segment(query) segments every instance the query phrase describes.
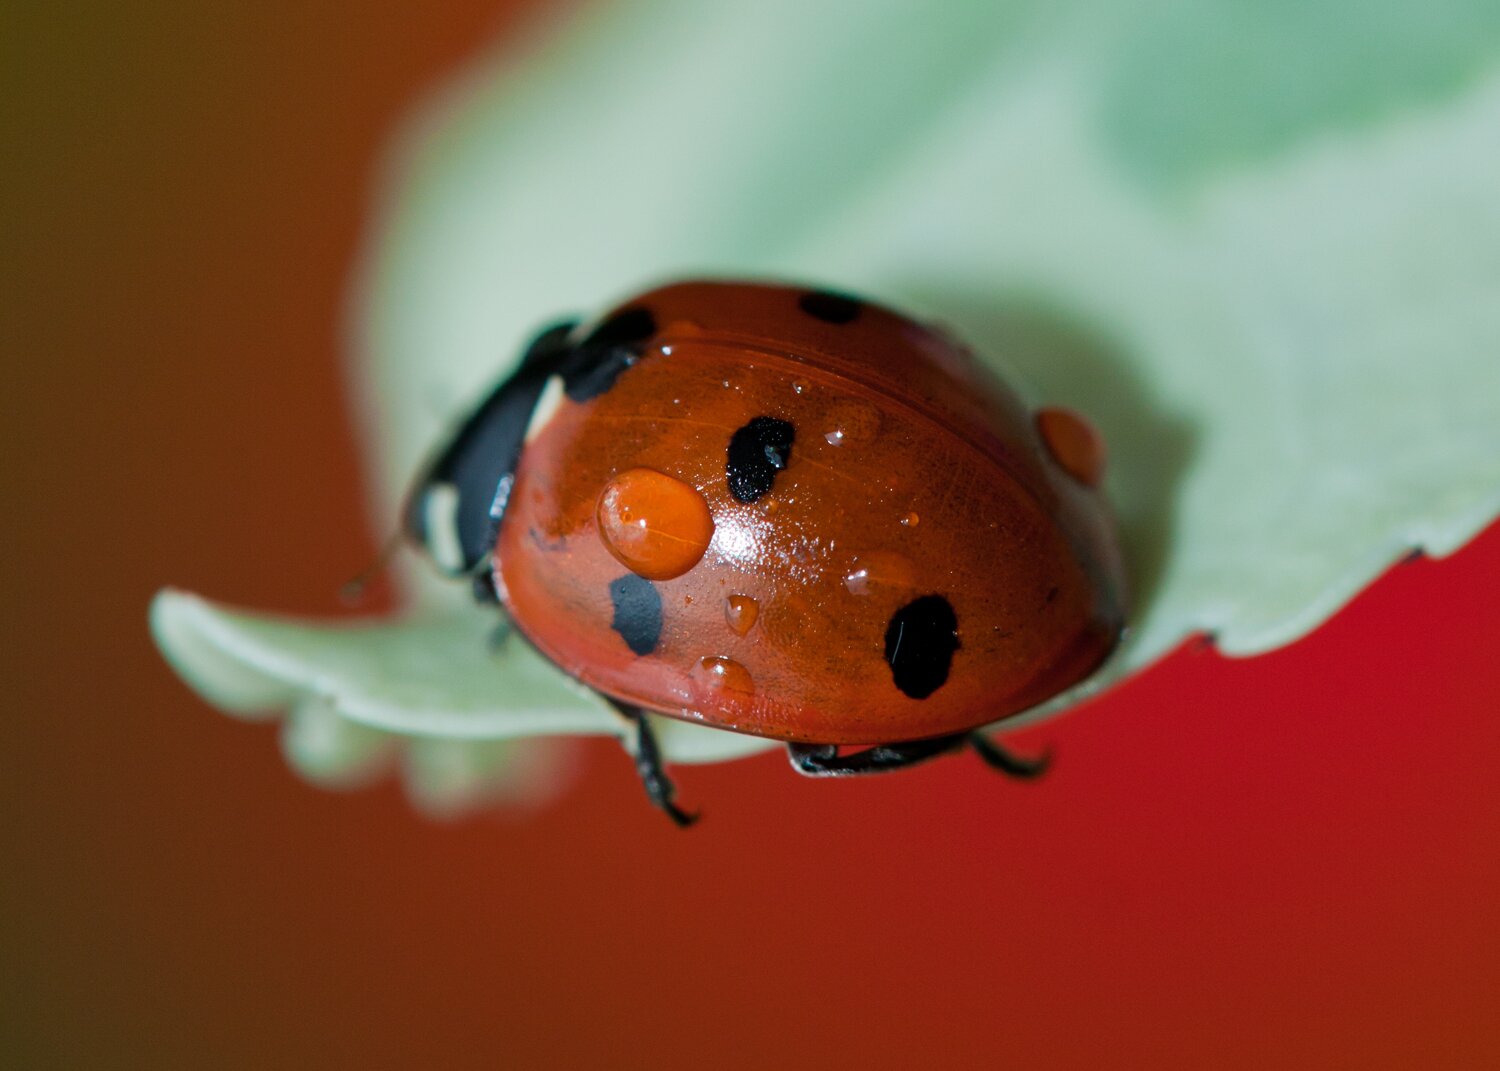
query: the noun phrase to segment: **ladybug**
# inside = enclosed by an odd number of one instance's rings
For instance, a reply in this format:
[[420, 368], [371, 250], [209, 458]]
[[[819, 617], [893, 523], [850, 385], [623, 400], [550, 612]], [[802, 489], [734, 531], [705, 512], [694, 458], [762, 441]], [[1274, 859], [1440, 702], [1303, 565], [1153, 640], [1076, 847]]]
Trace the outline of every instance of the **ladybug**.
[[501, 604], [527, 642], [634, 722], [637, 765], [653, 802], [684, 826], [695, 817], [676, 806], [645, 711], [786, 742], [794, 769], [814, 777], [894, 770], [968, 745], [993, 766], [1016, 777], [1038, 774], [1045, 762], [1010, 755], [976, 730], [1034, 706], [1088, 676], [1114, 648], [1124, 627], [1124, 576], [1111, 515], [1101, 492], [1103, 443], [1083, 418], [1063, 409], [1030, 410], [950, 335], [888, 309], [840, 293], [756, 282], [694, 281], [663, 286], [626, 302], [593, 324], [559, 323], [538, 335], [511, 376], [482, 401], [420, 475], [405, 507], [403, 529], [443, 573], [472, 581], [478, 599]]

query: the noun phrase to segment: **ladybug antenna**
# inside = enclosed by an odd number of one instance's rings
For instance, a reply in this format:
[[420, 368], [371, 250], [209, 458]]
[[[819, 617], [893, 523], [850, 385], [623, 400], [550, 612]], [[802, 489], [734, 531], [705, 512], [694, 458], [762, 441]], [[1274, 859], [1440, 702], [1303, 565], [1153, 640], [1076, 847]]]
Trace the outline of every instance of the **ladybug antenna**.
[[383, 544], [372, 561], [356, 575], [339, 588], [338, 595], [340, 601], [349, 606], [357, 606], [361, 604], [371, 583], [386, 569], [400, 547], [403, 540], [403, 533], [398, 529]]

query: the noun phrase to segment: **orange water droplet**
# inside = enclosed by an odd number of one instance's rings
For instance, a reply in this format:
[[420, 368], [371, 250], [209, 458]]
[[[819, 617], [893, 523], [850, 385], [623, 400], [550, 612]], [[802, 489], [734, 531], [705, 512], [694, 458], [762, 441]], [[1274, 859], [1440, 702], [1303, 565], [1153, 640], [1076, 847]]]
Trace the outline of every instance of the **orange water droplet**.
[[806, 392], [809, 388], [808, 382], [804, 380], [799, 379], [793, 381], [792, 386], [795, 393], [800, 395]]
[[752, 695], [754, 691], [753, 679], [746, 668], [736, 661], [720, 656], [708, 656], [699, 660], [690, 672], [690, 677], [700, 688], [715, 693], [737, 693], [744, 696]]
[[756, 622], [759, 610], [758, 602], [752, 597], [739, 594], [734, 594], [727, 597], [725, 604], [726, 621], [731, 629], [740, 636], [746, 635]]
[[911, 561], [902, 555], [891, 552], [877, 551], [860, 555], [854, 558], [844, 577], [845, 588], [853, 595], [870, 595], [881, 587], [900, 589], [911, 589], [915, 583], [915, 570]]
[[905, 514], [900, 518], [900, 525], [907, 527], [916, 527], [920, 522], [920, 515], [913, 511]]
[[681, 481], [652, 469], [638, 468], [619, 473], [605, 486], [598, 500], [596, 516], [600, 537], [611, 554], [634, 573], [651, 580], [666, 580], [685, 574], [702, 558], [714, 534], [714, 522], [706, 501], [696, 489]]
[[693, 339], [705, 335], [705, 328], [698, 322], [686, 319], [677, 319], [669, 322], [660, 333], [658, 337], [667, 338], [679, 338]]
[[1036, 427], [1049, 453], [1055, 462], [1074, 478], [1089, 487], [1097, 487], [1102, 479], [1106, 458], [1106, 453], [1103, 439], [1092, 425], [1080, 415], [1068, 409], [1050, 407], [1038, 410], [1035, 417]]

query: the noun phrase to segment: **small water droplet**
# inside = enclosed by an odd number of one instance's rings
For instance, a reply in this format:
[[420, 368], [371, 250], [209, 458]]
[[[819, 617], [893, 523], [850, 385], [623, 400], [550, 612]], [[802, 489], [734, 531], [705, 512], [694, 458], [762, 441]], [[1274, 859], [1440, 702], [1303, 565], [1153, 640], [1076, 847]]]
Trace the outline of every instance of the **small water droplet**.
[[913, 511], [905, 514], [900, 518], [900, 525], [907, 527], [916, 527], [920, 522], [920, 515]]
[[703, 326], [695, 321], [686, 319], [679, 319], [668, 322], [660, 334], [671, 337], [682, 337], [693, 339], [706, 333]]
[[631, 571], [650, 580], [666, 580], [685, 574], [703, 557], [716, 529], [707, 502], [696, 489], [673, 477], [651, 469], [638, 468], [619, 473], [601, 490], [595, 515], [599, 536], [610, 553]]
[[733, 693], [743, 696], [753, 695], [754, 689], [753, 679], [746, 668], [734, 660], [720, 656], [706, 656], [698, 661], [690, 672], [691, 680], [702, 689], [716, 694]]
[[725, 604], [725, 616], [730, 629], [740, 636], [745, 636], [754, 625], [758, 617], [759, 608], [757, 600], [749, 596], [738, 594], [727, 596]]
[[915, 583], [915, 570], [911, 561], [902, 555], [891, 552], [876, 551], [857, 556], [852, 560], [844, 578], [845, 587], [852, 594], [861, 596], [872, 594], [881, 587], [903, 590], [911, 589]]
[[800, 395], [806, 392], [809, 388], [809, 384], [804, 380], [799, 379], [793, 381], [792, 386], [795, 393]]
[[825, 439], [834, 445], [852, 442], [865, 443], [872, 441], [877, 435], [881, 421], [880, 414], [871, 404], [855, 399], [842, 399], [830, 405], [825, 416], [826, 425], [832, 429], [825, 433]]

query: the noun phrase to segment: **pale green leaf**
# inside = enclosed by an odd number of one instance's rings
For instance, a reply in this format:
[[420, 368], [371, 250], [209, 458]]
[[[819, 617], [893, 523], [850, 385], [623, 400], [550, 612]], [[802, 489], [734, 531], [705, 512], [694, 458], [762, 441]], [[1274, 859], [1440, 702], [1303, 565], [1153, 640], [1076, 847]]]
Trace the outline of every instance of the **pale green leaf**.
[[[496, 615], [473, 605], [394, 621], [334, 624], [300, 621], [221, 608], [195, 595], [169, 590], [159, 593], [151, 608], [152, 634], [180, 676], [222, 709], [255, 719], [291, 706], [295, 714], [286, 731], [285, 747], [294, 764], [313, 780], [335, 785], [373, 775], [389, 756], [381, 746], [392, 733], [420, 743], [404, 760], [414, 792], [438, 811], [450, 808], [449, 798], [466, 794], [456, 786], [476, 785], [504, 761], [500, 750], [458, 759], [424, 739], [473, 742], [577, 734], [631, 736], [627, 723], [593, 693], [564, 676], [516, 637], [495, 640]], [[658, 718], [660, 742], [675, 761], [716, 762], [765, 749], [769, 742]]]
[[[1109, 489], [1118, 507], [1136, 595], [1130, 636], [1117, 658], [1083, 689], [1027, 716], [1042, 715], [1143, 666], [1194, 632], [1211, 631], [1231, 654], [1260, 652], [1306, 634], [1409, 547], [1447, 554], [1500, 512], [1500, 23], [1491, 4], [1248, 3], [870, 4], [776, 0], [750, 5], [658, 0], [616, 5], [516, 68], [479, 68], [411, 128], [360, 292], [358, 387], [383, 531], [418, 460], [457, 411], [502, 375], [531, 331], [560, 314], [594, 310], [660, 279], [701, 274], [792, 276], [862, 291], [947, 323], [1045, 400], [1077, 406], [1097, 419], [1112, 447]], [[556, 733], [621, 733], [620, 723], [526, 652], [488, 653], [485, 616], [464, 607], [466, 592], [408, 569], [417, 618], [357, 631], [268, 622], [172, 595], [157, 607], [158, 637], [183, 674], [214, 702], [239, 711], [322, 700], [341, 717], [387, 734], [481, 741]], [[758, 749], [763, 743], [674, 722], [664, 725], [671, 756], [709, 760]], [[374, 770], [380, 741], [330, 733], [298, 763], [311, 770]]]

